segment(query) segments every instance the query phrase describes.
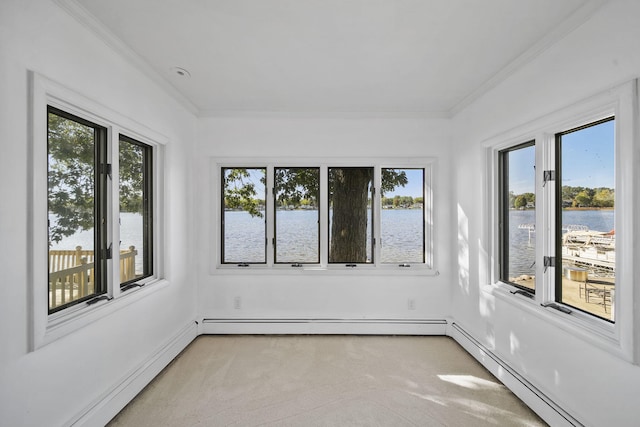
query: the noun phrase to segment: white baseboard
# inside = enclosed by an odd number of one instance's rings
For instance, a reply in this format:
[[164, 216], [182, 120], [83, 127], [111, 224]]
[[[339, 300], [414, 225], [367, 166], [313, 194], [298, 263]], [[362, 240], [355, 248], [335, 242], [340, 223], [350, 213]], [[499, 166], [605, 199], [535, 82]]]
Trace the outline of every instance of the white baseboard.
[[200, 334], [324, 334], [333, 335], [337, 334], [370, 335], [446, 335], [448, 321], [444, 319], [220, 319], [204, 318], [200, 326]]
[[183, 350], [197, 337], [197, 324], [189, 321], [181, 330], [150, 356], [118, 381], [100, 397], [82, 410], [65, 425], [74, 426], [103, 426], [107, 423], [121, 410], [147, 385]]
[[457, 323], [453, 322], [448, 331], [449, 335], [518, 397], [546, 422], [550, 425], [561, 427], [568, 426], [579, 427], [584, 425], [567, 412], [552, 399], [531, 383], [503, 360], [483, 345]]

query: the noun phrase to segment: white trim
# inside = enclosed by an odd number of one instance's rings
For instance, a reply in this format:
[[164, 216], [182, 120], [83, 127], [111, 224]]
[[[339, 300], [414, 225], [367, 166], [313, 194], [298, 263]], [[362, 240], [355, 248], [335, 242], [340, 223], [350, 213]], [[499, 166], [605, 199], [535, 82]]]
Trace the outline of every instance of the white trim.
[[485, 346], [457, 323], [453, 322], [448, 330], [447, 334], [459, 344], [472, 356], [538, 415], [550, 425], [560, 427], [567, 426], [583, 426], [584, 424], [577, 419], [575, 415], [569, 413], [558, 403], [558, 399], [544, 392], [527, 378], [515, 369], [504, 360]]
[[195, 322], [191, 321], [159, 348], [117, 381], [98, 398], [81, 410], [64, 425], [75, 426], [90, 426], [105, 425], [114, 417], [148, 384], [197, 337], [197, 326]]
[[[209, 240], [210, 248], [210, 274], [265, 274], [269, 275], [298, 274], [329, 274], [328, 272], [340, 274], [376, 275], [383, 274], [414, 275], [427, 276], [439, 274], [436, 265], [434, 216], [435, 212], [434, 205], [434, 178], [438, 160], [433, 157], [374, 157], [352, 158], [330, 157], [314, 158], [300, 157], [284, 158], [262, 157], [212, 157], [210, 160], [211, 196], [212, 227]], [[359, 264], [354, 268], [347, 267], [343, 264], [329, 264], [327, 256], [328, 240], [328, 214], [326, 209], [320, 208], [320, 262], [316, 264], [305, 264], [297, 268], [291, 268], [290, 264], [273, 264], [271, 245], [267, 245], [267, 262], [263, 264], [253, 264], [240, 268], [234, 264], [223, 264], [221, 258], [221, 201], [222, 181], [221, 169], [225, 167], [267, 168], [267, 184], [272, 183], [272, 168], [277, 167], [320, 167], [320, 181], [326, 183], [328, 167], [373, 167], [376, 192], [373, 202], [373, 208], [380, 208], [380, 168], [408, 169], [413, 168], [424, 168], [424, 215], [425, 263], [410, 263], [411, 267], [400, 267], [393, 263], [383, 263], [379, 261], [379, 244], [375, 249], [373, 264]], [[328, 206], [328, 189], [321, 185], [320, 190], [320, 206]], [[269, 212], [273, 212], [271, 188], [267, 188], [266, 212], [269, 219]], [[269, 242], [274, 235], [272, 221], [267, 221], [266, 238]], [[379, 235], [380, 227], [375, 221], [373, 233]]]
[[[163, 206], [164, 146], [169, 141], [166, 137], [127, 117], [41, 75], [29, 71], [30, 88], [29, 183], [29, 229], [28, 233], [29, 265], [28, 281], [29, 291], [30, 350], [32, 351], [111, 313], [167, 283], [163, 278]], [[78, 304], [49, 316], [46, 286], [48, 282], [47, 196], [47, 105], [52, 106], [107, 128], [108, 138], [117, 140], [120, 131], [153, 147], [154, 159], [154, 275], [144, 280], [145, 288], [120, 294], [119, 287], [112, 281], [120, 276], [118, 263], [109, 262], [108, 268], [111, 274], [106, 293], [116, 299], [109, 301], [102, 301], [90, 306]], [[112, 242], [119, 241], [119, 227], [114, 226], [117, 220], [111, 212], [108, 220], [111, 224], [109, 237]], [[117, 195], [117, 191], [109, 190], [111, 202]], [[119, 295], [137, 295], [135, 297], [118, 300]]]
[[400, 120], [407, 119], [449, 119], [452, 117], [449, 111], [350, 111], [264, 111], [242, 110], [201, 110], [198, 114], [198, 118], [247, 118], [252, 119], [256, 118], [279, 119], [285, 118], [286, 119], [294, 118], [299, 119], [396, 119]]
[[266, 318], [204, 318], [200, 328], [200, 334], [342, 334], [365, 335], [445, 335], [447, 328], [447, 319], [441, 319], [308, 319]]
[[[542, 265], [536, 265], [536, 294], [531, 306], [533, 313], [596, 345], [614, 355], [630, 362], [638, 363], [640, 350], [640, 316], [634, 314], [633, 308], [640, 300], [640, 295], [633, 290], [636, 274], [633, 237], [637, 228], [640, 197], [637, 193], [640, 178], [637, 165], [639, 156], [637, 147], [639, 119], [638, 108], [637, 81], [633, 80], [491, 138], [482, 143], [486, 147], [487, 179], [489, 190], [489, 201], [487, 205], [487, 218], [484, 227], [489, 243], [487, 263], [490, 282], [482, 286], [484, 291], [493, 293], [497, 284], [496, 295], [500, 295], [507, 301], [517, 301], [506, 291], [508, 285], [500, 284], [498, 278], [498, 227], [496, 221], [498, 210], [497, 154], [499, 150], [532, 140], [536, 140], [536, 181], [542, 183], [542, 169], [555, 168], [553, 147], [555, 134], [612, 116], [616, 118], [616, 152], [615, 156], [616, 178], [616, 201], [615, 220], [617, 232], [616, 241], [616, 283], [620, 284], [615, 294], [616, 319], [615, 325], [576, 310], [570, 314], [544, 308], [539, 304], [554, 301], [554, 280], [552, 268], [546, 274]], [[545, 255], [554, 256], [555, 250], [552, 219], [555, 211], [554, 185], [541, 189], [536, 185], [537, 210], [536, 221], [536, 260]]]

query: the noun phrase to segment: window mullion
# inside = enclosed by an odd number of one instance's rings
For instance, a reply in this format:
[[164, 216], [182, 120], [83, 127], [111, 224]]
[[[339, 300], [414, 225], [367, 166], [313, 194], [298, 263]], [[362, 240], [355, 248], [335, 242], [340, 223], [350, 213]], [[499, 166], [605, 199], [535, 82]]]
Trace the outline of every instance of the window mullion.
[[266, 178], [265, 211], [264, 217], [266, 228], [265, 238], [266, 250], [266, 265], [271, 268], [274, 264], [275, 248], [275, 212], [274, 169], [273, 165], [266, 166]]
[[328, 264], [329, 242], [329, 212], [327, 208], [329, 201], [329, 191], [327, 183], [328, 183], [328, 167], [326, 164], [321, 166], [320, 171], [320, 188], [319, 217], [320, 223], [319, 227], [320, 245], [320, 265], [326, 267]]
[[111, 167], [111, 177], [108, 181], [108, 191], [107, 222], [110, 226], [108, 233], [109, 240], [112, 244], [112, 257], [108, 271], [110, 272], [108, 279], [107, 286], [108, 293], [113, 296], [118, 296], [120, 293], [120, 287], [116, 285], [119, 283], [120, 271], [119, 253], [120, 231], [119, 223], [120, 214], [119, 191], [120, 173], [119, 158], [120, 146], [118, 129], [111, 127], [108, 132], [108, 142], [107, 153]]
[[373, 253], [373, 264], [378, 267], [381, 263], [381, 255], [380, 257], [382, 243], [381, 238], [381, 201], [382, 175], [380, 166], [376, 165], [374, 168], [374, 177], [373, 181], [374, 193], [371, 205], [371, 217], [373, 225], [372, 230], [373, 234], [372, 238], [373, 246], [372, 255]]

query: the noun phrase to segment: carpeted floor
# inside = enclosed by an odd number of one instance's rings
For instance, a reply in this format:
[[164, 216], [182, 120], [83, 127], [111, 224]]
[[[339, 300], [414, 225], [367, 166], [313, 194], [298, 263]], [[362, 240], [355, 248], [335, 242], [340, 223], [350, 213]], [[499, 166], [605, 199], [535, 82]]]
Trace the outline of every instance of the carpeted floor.
[[449, 337], [359, 336], [200, 336], [126, 407], [111, 422], [109, 426], [350, 426], [541, 426], [547, 425]]

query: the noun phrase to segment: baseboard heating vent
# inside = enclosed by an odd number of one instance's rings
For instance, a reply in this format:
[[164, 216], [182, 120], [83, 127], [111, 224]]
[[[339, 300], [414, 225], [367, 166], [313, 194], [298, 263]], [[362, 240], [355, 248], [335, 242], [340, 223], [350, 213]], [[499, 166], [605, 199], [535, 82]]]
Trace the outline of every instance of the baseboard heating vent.
[[[448, 334], [452, 337], [494, 375], [498, 378], [521, 399], [526, 403], [548, 422], [552, 421], [543, 416], [551, 411], [555, 418], [555, 422], [549, 423], [553, 425], [563, 425], [579, 427], [584, 427], [584, 425], [567, 412], [549, 397], [515, 370], [506, 362], [490, 350], [477, 340], [470, 334], [457, 324], [454, 321], [451, 325], [452, 331]], [[498, 370], [503, 371], [498, 374]], [[508, 374], [508, 379], [504, 374]]]
[[327, 318], [315, 319], [293, 318], [203, 318], [200, 333], [207, 334], [354, 334], [387, 335], [446, 335], [448, 323], [446, 319], [357, 319]]

